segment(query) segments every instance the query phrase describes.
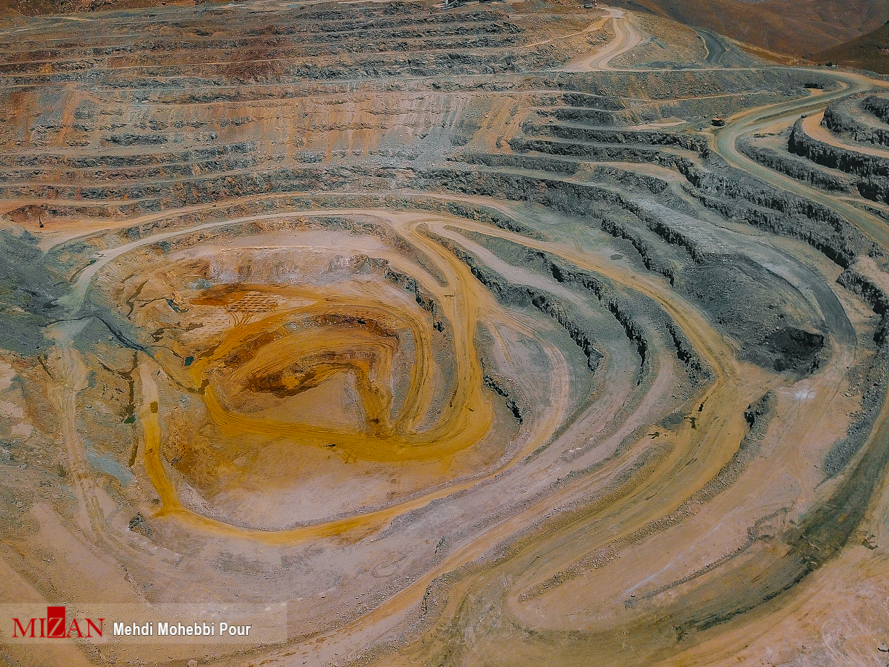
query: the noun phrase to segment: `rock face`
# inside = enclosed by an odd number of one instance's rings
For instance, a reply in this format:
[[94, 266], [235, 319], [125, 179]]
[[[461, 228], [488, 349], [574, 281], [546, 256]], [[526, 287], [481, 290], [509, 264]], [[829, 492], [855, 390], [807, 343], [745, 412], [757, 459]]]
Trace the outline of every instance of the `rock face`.
[[889, 176], [889, 157], [865, 153], [819, 141], [807, 135], [802, 126], [803, 121], [799, 120], [795, 125], [790, 135], [788, 146], [790, 151], [807, 158], [818, 164], [841, 171], [866, 178], [879, 178], [885, 181]]
[[[876, 639], [885, 625], [858, 590], [889, 590], [889, 573], [872, 514], [885, 480], [889, 183], [889, 104], [875, 81], [849, 73], [763, 66], [714, 34], [671, 61], [669, 48], [690, 30], [616, 11], [537, 4], [326, 3], [284, 4], [259, 1], [29, 19], [0, 35], [0, 523], [4, 601], [69, 604], [69, 613], [113, 623], [204, 622], [200, 614], [233, 614], [224, 621], [256, 632], [160, 644], [154, 640], [41, 644], [40, 657], [18, 636], [0, 641], [3, 664], [317, 664], [590, 665], [691, 664], [707, 654], [793, 665], [802, 644], [814, 665], [855, 652], [835, 636]], [[791, 595], [823, 566], [832, 568], [831, 589]], [[738, 654], [735, 627], [755, 638]], [[823, 99], [826, 111], [800, 117], [814, 99]], [[868, 554], [853, 550], [864, 532]]]
[[[869, 96], [855, 105], [850, 102], [830, 105], [824, 110], [823, 125], [833, 133], [847, 137], [857, 142], [873, 144], [879, 146], [889, 146], [889, 132], [886, 127], [881, 126], [876, 120], [885, 122], [887, 115], [886, 108], [889, 101], [873, 96]], [[876, 118], [868, 123], [868, 112]]]
[[889, 202], [889, 125], [885, 123], [887, 99], [870, 94], [864, 97], [850, 97], [826, 107], [822, 115], [799, 118], [787, 134], [785, 143], [769, 137], [743, 139], [739, 145], [742, 151], [753, 160], [798, 180], [806, 182], [817, 188], [837, 192], [852, 190], [865, 199], [880, 203]]

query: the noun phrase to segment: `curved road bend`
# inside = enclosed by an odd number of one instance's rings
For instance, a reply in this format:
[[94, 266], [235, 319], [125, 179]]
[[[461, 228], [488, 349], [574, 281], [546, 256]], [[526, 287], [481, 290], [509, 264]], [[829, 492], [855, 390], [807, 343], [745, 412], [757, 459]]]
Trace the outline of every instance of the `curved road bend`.
[[802, 114], [820, 111], [832, 101], [878, 87], [889, 88], [889, 83], [854, 73], [798, 68], [792, 68], [803, 72], [832, 77], [843, 85], [839, 89], [810, 97], [790, 101], [746, 111], [732, 117], [724, 128], [718, 129], [711, 144], [715, 152], [721, 156], [732, 166], [748, 172], [780, 188], [823, 205], [838, 212], [870, 238], [885, 248], [889, 250], [889, 225], [884, 221], [852, 205], [773, 170], [767, 168], [744, 155], [737, 148], [737, 141], [744, 134], [754, 133], [776, 123], [793, 121]]

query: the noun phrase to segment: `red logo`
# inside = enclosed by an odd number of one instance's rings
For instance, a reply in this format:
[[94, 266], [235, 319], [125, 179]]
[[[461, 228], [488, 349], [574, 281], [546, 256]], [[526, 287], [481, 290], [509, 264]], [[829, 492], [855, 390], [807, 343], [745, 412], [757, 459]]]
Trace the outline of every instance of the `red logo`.
[[46, 618], [31, 618], [25, 625], [19, 618], [13, 618], [13, 638], [93, 638], [93, 632], [98, 637], [103, 637], [104, 618], [97, 619], [98, 624], [88, 617], [79, 622], [77, 618], [72, 618], [68, 624], [65, 606], [48, 606]]

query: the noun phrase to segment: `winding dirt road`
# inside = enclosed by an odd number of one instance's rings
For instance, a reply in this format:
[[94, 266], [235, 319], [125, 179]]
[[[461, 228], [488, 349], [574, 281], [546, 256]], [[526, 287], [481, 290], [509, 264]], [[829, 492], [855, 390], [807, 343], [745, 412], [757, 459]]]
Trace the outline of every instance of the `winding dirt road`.
[[[575, 72], [610, 70], [610, 61], [641, 44], [644, 38], [635, 28], [622, 9], [603, 7], [608, 14], [605, 20], [610, 20], [615, 35], [613, 39], [591, 54], [581, 57], [570, 62], [563, 67], [561, 71]], [[603, 23], [597, 22], [590, 27], [591, 30], [598, 29]]]
[[829, 70], [817, 70], [799, 69], [799, 71], [830, 77], [839, 84], [839, 88], [805, 98], [745, 111], [729, 118], [726, 126], [715, 131], [713, 149], [731, 165], [750, 173], [771, 184], [835, 210], [884, 248], [889, 247], [889, 228], [884, 221], [846, 202], [761, 165], [742, 154], [737, 148], [737, 142], [744, 134], [753, 134], [769, 126], [793, 123], [801, 114], [821, 112], [831, 102], [870, 90], [889, 88], [889, 83], [859, 74]]

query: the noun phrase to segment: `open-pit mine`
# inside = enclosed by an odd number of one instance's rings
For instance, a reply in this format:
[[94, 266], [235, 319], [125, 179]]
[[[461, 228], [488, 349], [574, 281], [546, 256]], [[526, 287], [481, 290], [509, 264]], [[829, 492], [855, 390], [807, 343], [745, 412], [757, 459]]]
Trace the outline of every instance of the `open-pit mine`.
[[[889, 80], [870, 73], [774, 59], [718, 34], [647, 14], [589, 3], [291, 2], [248, 0], [229, 4], [176, 4], [28, 17], [13, 13], [0, 19], [0, 664], [18, 667], [109, 665], [603, 667], [670, 665], [887, 665], [889, 643]], [[167, 624], [181, 621], [219, 633], [170, 637]]]

